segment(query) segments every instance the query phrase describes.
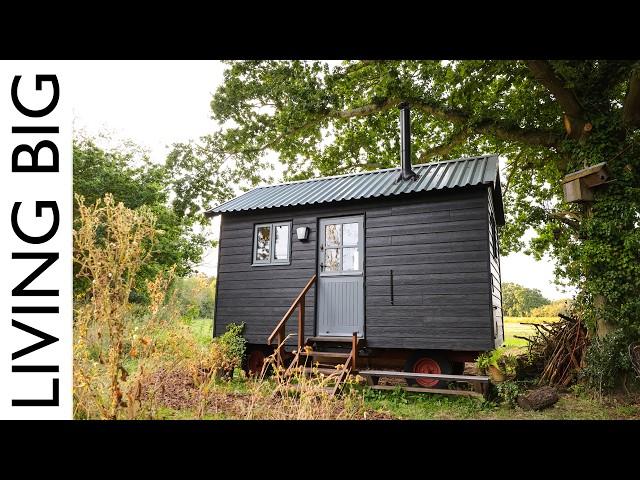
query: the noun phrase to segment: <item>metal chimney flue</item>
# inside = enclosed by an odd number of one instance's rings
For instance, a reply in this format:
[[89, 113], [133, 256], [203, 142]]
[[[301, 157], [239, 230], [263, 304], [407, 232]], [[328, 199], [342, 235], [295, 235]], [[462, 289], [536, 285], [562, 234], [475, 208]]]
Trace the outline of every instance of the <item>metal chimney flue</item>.
[[401, 171], [396, 181], [396, 182], [405, 181], [415, 181], [419, 176], [412, 170], [411, 159], [411, 136], [410, 113], [410, 108], [408, 103], [402, 103], [397, 106], [400, 110], [400, 119], [399, 117], [400, 129], [401, 150], [400, 154], [401, 158]]

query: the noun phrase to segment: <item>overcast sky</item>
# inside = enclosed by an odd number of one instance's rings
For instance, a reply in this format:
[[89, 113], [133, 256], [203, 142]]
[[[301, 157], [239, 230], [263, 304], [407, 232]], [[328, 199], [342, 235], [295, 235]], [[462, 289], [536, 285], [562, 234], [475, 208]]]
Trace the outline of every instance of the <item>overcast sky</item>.
[[[94, 136], [105, 131], [116, 141], [132, 140], [148, 150], [153, 161], [163, 161], [173, 143], [195, 140], [215, 129], [215, 123], [211, 118], [209, 104], [212, 93], [222, 82], [223, 64], [216, 61], [84, 61], [68, 63], [66, 68], [65, 91], [70, 97], [74, 119], [74, 128]], [[540, 289], [545, 296], [554, 299], [567, 296], [553, 284], [553, 264], [548, 260], [539, 262], [523, 254], [512, 254], [501, 258], [502, 280], [519, 283], [528, 287]], [[208, 274], [215, 274], [217, 255], [215, 251], [209, 251], [203, 260], [200, 270]], [[210, 229], [210, 235], [217, 235], [218, 221]]]

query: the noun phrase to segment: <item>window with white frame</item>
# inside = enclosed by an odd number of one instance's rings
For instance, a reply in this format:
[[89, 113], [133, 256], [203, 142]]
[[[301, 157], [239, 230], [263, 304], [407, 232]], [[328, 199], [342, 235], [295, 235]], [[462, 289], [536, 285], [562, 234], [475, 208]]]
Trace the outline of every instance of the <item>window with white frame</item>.
[[286, 264], [290, 263], [291, 222], [276, 222], [276, 223], [255, 224], [254, 232], [253, 265], [259, 265]]

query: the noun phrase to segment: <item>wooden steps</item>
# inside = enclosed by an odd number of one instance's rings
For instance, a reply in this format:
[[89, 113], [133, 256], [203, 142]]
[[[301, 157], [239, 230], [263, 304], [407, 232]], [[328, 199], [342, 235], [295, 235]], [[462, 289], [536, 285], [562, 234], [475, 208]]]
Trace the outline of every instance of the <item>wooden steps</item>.
[[[318, 373], [331, 374], [338, 372], [334, 386], [329, 389], [332, 396], [338, 393], [351, 372], [357, 368], [358, 347], [362, 339], [358, 338], [357, 332], [353, 332], [351, 336], [323, 336], [304, 337], [305, 325], [305, 296], [318, 277], [314, 274], [278, 323], [267, 340], [267, 344], [271, 345], [273, 341], [278, 341], [275, 350], [276, 366], [283, 367], [288, 359], [283, 347], [287, 338], [285, 335], [286, 323], [296, 309], [298, 310], [297, 334], [297, 347], [291, 361], [286, 368], [285, 374], [290, 376], [301, 363], [305, 364], [303, 371], [306, 375]], [[309, 358], [332, 359], [343, 366], [342, 369], [331, 368], [334, 364], [329, 364], [327, 368], [315, 368], [306, 367], [306, 359]], [[345, 350], [348, 346], [348, 352], [309, 350], [312, 346], [322, 344], [326, 348], [333, 343], [332, 347]], [[313, 361], [317, 365], [321, 362]], [[302, 358], [305, 362], [299, 362]]]
[[[352, 336], [314, 336], [306, 338], [306, 344], [308, 345], [315, 342], [320, 343], [339, 343], [352, 344]], [[358, 342], [363, 341], [359, 337]]]
[[[342, 370], [327, 366], [328, 367], [304, 367], [302, 370], [303, 373], [308, 374], [320, 374], [329, 375], [338, 374], [342, 372]], [[290, 374], [294, 373], [290, 370]]]
[[331, 358], [336, 358], [347, 359], [351, 357], [351, 352], [346, 353], [338, 352], [316, 351], [303, 351], [299, 354], [302, 356], [312, 357]]

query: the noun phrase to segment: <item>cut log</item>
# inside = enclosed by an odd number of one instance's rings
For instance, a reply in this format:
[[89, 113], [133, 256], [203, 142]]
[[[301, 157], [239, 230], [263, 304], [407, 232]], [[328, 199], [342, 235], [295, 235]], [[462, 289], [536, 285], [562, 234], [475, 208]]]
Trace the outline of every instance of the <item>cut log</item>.
[[529, 391], [524, 394], [520, 394], [517, 398], [517, 403], [523, 410], [541, 410], [549, 407], [555, 404], [560, 399], [555, 389], [551, 387], [543, 387], [538, 389]]

